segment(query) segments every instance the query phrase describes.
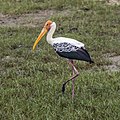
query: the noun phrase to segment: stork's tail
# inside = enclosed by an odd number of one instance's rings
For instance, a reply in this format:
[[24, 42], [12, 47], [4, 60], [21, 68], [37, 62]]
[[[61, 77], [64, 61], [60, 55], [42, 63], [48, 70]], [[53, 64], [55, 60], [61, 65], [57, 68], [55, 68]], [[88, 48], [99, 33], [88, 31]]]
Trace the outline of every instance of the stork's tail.
[[92, 60], [90, 55], [86, 49], [82, 48], [77, 51], [77, 52], [79, 55], [79, 59], [83, 60], [84, 61], [89, 62], [91, 64], [95, 62]]

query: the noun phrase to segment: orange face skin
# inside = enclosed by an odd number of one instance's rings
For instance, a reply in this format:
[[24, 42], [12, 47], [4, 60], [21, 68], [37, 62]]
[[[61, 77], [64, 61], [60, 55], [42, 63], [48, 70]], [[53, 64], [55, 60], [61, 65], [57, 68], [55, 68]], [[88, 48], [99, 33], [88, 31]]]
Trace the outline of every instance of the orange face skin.
[[34, 50], [39, 41], [40, 41], [45, 34], [49, 31], [50, 27], [50, 26], [52, 23], [52, 21], [48, 20], [45, 24], [41, 32], [35, 42], [33, 46], [33, 50]]
[[46, 28], [48, 31], [50, 28], [50, 24], [51, 26], [52, 22], [53, 21], [49, 20], [45, 23], [44, 28]]

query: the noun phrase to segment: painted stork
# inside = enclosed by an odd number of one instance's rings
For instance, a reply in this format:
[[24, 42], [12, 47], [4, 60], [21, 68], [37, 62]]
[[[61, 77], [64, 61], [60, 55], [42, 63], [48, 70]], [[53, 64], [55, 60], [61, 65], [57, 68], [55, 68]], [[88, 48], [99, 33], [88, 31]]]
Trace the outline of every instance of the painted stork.
[[56, 23], [51, 21], [52, 20], [48, 20], [45, 24], [41, 32], [38, 37], [33, 46], [33, 50], [34, 50], [36, 46], [43, 36], [47, 33], [47, 38], [46, 38], [48, 43], [53, 46], [54, 49], [58, 55], [62, 57], [67, 58], [69, 63], [72, 67], [73, 76], [70, 79], [63, 83], [62, 89], [62, 93], [66, 92], [65, 91], [65, 86], [68, 82], [72, 80], [72, 99], [74, 96], [74, 82], [75, 78], [79, 75], [79, 73], [75, 66], [74, 65], [73, 60], [80, 60], [85, 61], [90, 63], [94, 63], [91, 59], [90, 55], [89, 54], [85, 48], [83, 43], [78, 41], [74, 39], [62, 37], [53, 38], [53, 35], [55, 31], [56, 27]]

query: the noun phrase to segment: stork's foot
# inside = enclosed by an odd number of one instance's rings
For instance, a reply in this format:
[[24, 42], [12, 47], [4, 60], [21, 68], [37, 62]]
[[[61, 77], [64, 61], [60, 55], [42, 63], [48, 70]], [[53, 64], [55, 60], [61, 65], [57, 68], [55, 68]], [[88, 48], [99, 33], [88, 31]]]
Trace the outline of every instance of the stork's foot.
[[67, 84], [63, 84], [62, 89], [62, 90], [63, 95], [65, 91], [65, 85]]

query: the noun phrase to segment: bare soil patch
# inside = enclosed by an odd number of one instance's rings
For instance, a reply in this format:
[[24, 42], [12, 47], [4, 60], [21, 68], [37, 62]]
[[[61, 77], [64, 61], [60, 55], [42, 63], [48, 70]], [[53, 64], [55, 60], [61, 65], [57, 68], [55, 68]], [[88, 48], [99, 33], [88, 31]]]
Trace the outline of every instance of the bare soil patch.
[[2, 15], [4, 14], [0, 13], [0, 25], [3, 26], [13, 27], [20, 26], [35, 27], [40, 26], [38, 25], [42, 25], [40, 24], [47, 19], [51, 18], [49, 17], [51, 16], [56, 12], [52, 10], [45, 10], [43, 11], [38, 11], [35, 13], [31, 13], [23, 14], [18, 16], [16, 15], [12, 16], [8, 15]]
[[120, 0], [107, 0], [108, 4], [111, 5], [120, 5]]
[[28, 27], [36, 27], [40, 26], [44, 22], [49, 19], [51, 19], [49, 18], [55, 14], [58, 15], [63, 15], [65, 16], [71, 13], [70, 12], [69, 10], [60, 11], [52, 10], [40, 10], [38, 11], [37, 11], [33, 13], [22, 14], [18, 16], [19, 15], [11, 15], [13, 16], [9, 15], [2, 15], [4, 14], [0, 13], [0, 26], [13, 27], [25, 26]]
[[104, 55], [105, 59], [109, 60], [112, 64], [110, 65], [106, 65], [103, 67], [107, 70], [112, 71], [120, 71], [120, 55], [116, 56], [115, 56], [113, 52], [113, 54], [109, 53], [108, 53]]

